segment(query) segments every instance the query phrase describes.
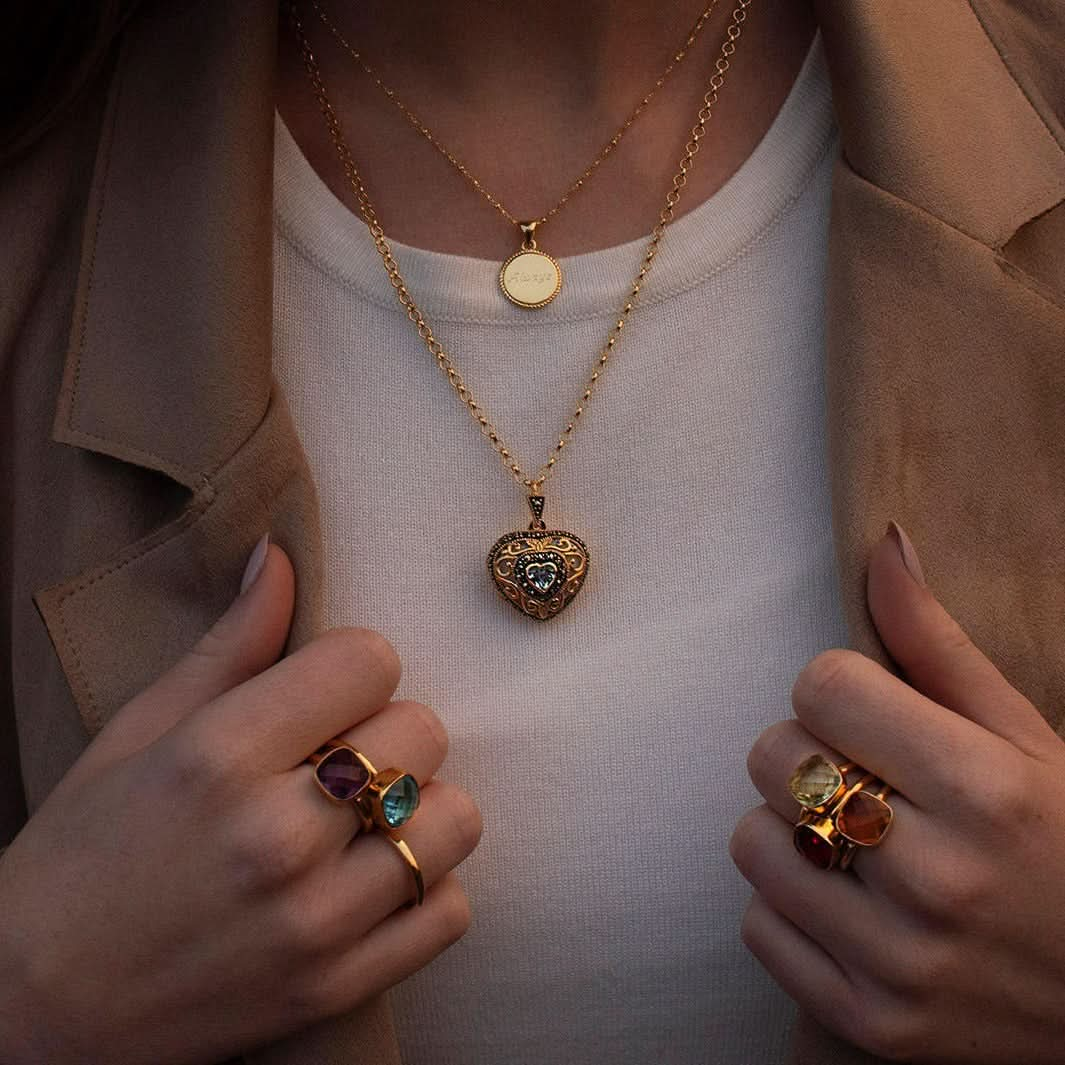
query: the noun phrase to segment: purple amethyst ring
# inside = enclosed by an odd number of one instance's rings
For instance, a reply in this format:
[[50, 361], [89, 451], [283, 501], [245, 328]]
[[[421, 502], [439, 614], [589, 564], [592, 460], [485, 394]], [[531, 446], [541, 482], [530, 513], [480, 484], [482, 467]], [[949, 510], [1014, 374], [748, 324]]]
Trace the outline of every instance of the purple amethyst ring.
[[335, 739], [319, 748], [306, 760], [314, 766], [314, 777], [319, 790], [334, 804], [351, 805], [359, 816], [364, 833], [378, 827], [399, 853], [411, 871], [416, 889], [407, 906], [422, 905], [425, 889], [420, 866], [406, 843], [392, 832], [406, 824], [414, 814], [420, 802], [420, 788], [415, 778], [401, 770], [393, 768], [377, 771], [367, 757], [343, 740]]
[[361, 817], [364, 831], [374, 827], [388, 830], [398, 829], [407, 823], [415, 813], [420, 801], [420, 787], [413, 776], [393, 767], [378, 772], [366, 756], [344, 741], [334, 739], [317, 750], [307, 759], [314, 767], [315, 781], [320, 791], [333, 803], [354, 805]]

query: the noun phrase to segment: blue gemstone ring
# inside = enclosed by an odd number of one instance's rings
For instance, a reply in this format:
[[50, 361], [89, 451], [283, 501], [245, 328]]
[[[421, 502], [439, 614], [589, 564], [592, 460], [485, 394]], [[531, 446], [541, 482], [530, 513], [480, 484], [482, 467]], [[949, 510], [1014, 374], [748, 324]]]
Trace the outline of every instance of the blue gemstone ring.
[[319, 790], [334, 804], [346, 804], [352, 806], [361, 820], [362, 832], [380, 828], [409, 867], [414, 880], [415, 894], [408, 906], [421, 905], [426, 894], [419, 864], [407, 844], [391, 833], [409, 822], [420, 804], [420, 789], [415, 777], [395, 767], [378, 771], [366, 756], [344, 741], [335, 738], [306, 759], [315, 767], [315, 781]]
[[413, 776], [401, 770], [393, 768], [377, 771], [366, 756], [344, 741], [335, 738], [306, 759], [315, 766], [315, 781], [321, 792], [333, 802], [354, 804], [363, 816], [364, 828], [376, 827], [387, 830], [398, 829], [407, 823], [417, 810], [420, 799], [419, 785]]
[[399, 769], [391, 768], [375, 773], [366, 790], [357, 801], [376, 827], [386, 830], [398, 829], [410, 821], [418, 807], [420, 800], [419, 785], [413, 776]]
[[422, 874], [418, 863], [406, 842], [396, 836], [394, 832], [409, 822], [417, 809], [420, 801], [420, 788], [414, 777], [400, 769], [390, 768], [374, 773], [366, 791], [355, 801], [364, 822], [364, 828], [378, 828], [398, 852], [408, 866], [413, 877], [415, 892], [414, 897], [405, 905], [409, 908], [423, 903], [425, 892]]

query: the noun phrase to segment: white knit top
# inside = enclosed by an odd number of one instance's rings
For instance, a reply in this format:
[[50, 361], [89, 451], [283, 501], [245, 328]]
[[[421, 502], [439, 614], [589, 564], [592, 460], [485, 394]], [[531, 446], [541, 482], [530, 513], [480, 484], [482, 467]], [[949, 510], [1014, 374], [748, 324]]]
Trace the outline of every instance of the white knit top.
[[[481, 845], [459, 871], [472, 902], [474, 925], [462, 941], [393, 993], [398, 1029], [407, 1065], [694, 1065], [709, 1062], [767, 1065], [782, 1060], [793, 1006], [741, 945], [738, 928], [750, 892], [727, 855], [729, 834], [744, 810], [760, 801], [745, 773], [745, 755], [762, 728], [791, 713], [788, 694], [796, 673], [819, 650], [847, 643], [836, 583], [825, 454], [822, 316], [829, 187], [838, 144], [822, 47], [818, 36], [785, 103], [757, 149], [721, 190], [671, 226], [615, 357], [547, 489], [547, 522], [584, 538], [593, 559], [587, 583], [563, 615], [541, 625], [506, 604], [490, 582], [484, 559], [496, 538], [529, 522], [525, 501], [424, 349], [398, 304], [364, 224], [330, 193], [277, 118], [274, 360], [319, 486], [326, 544], [328, 622], [374, 626], [393, 642], [405, 663], [400, 695], [432, 704], [449, 728], [452, 752], [440, 775], [461, 784], [478, 799], [486, 825]], [[565, 288], [547, 309], [523, 312], [504, 301], [496, 284], [497, 263], [392, 245], [412, 293], [518, 457], [535, 469], [566, 422], [645, 249], [642, 240], [562, 260]]]

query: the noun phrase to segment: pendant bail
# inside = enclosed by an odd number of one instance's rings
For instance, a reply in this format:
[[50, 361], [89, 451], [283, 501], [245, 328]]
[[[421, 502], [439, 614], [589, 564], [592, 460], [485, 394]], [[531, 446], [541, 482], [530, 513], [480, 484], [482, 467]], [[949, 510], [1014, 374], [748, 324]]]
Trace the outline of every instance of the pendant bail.
[[545, 496], [537, 494], [530, 494], [528, 497], [528, 503], [534, 519], [530, 524], [529, 529], [532, 530], [541, 531], [546, 529], [546, 525], [542, 517], [545, 504]]
[[536, 229], [540, 223], [538, 219], [528, 222], [518, 223], [523, 235], [522, 250], [537, 250], [537, 245], [534, 234]]

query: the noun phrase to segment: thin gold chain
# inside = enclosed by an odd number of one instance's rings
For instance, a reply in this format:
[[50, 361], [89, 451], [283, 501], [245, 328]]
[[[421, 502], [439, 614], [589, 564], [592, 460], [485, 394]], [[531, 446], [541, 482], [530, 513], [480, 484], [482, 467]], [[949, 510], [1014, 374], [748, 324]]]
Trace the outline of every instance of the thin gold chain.
[[[375, 85], [403, 114], [411, 125], [511, 224], [520, 227], [523, 223], [509, 211], [457, 157], [439, 141], [423, 120], [412, 111], [382, 79], [359, 51], [351, 45], [320, 5], [319, 0], [311, 0], [317, 15], [339, 44], [372, 80]], [[535, 221], [537, 225], [542, 225], [557, 214], [574, 193], [578, 191], [617, 147], [625, 134], [685, 57], [717, 4], [717, 0], [711, 0], [650, 90], [640, 101], [619, 129], [607, 142], [593, 162], [569, 185], [562, 197], [553, 207]]]
[[293, 28], [298, 37], [307, 74], [363, 217], [399, 300], [426, 347], [517, 483], [537, 495], [573, 434], [622, 333], [634, 303], [654, 261], [665, 228], [673, 221], [676, 208], [727, 73], [751, 0], [738, 0], [704, 97], [677, 173], [674, 177], [628, 297], [601, 350], [575, 410], [547, 460], [534, 476], [527, 476], [480, 405], [475, 400], [450, 356], [436, 337], [407, 288], [340, 127], [339, 120], [327, 94], [315, 56], [306, 37], [294, 0], [288, 2]]

